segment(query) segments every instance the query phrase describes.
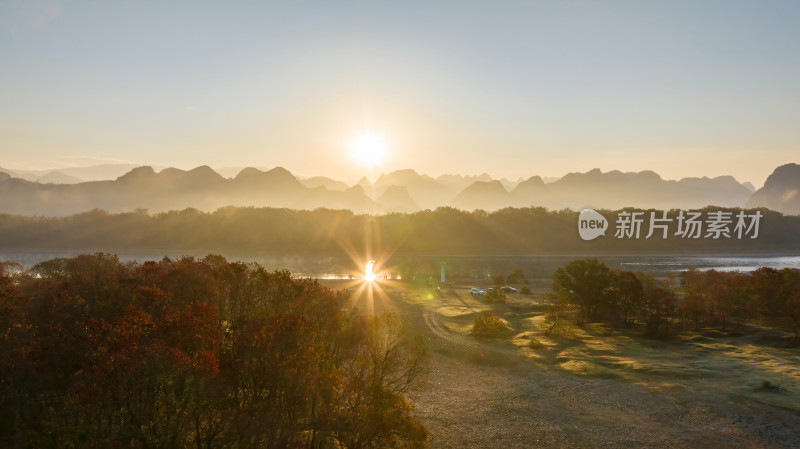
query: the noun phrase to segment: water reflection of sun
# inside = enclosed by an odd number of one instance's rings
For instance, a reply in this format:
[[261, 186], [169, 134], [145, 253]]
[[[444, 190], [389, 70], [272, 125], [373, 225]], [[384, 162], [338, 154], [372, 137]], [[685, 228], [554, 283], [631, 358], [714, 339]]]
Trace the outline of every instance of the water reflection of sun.
[[376, 278], [376, 276], [374, 272], [373, 273], [373, 268], [375, 261], [370, 260], [370, 261], [366, 263], [365, 268], [365, 273], [363, 279], [367, 282], [374, 282]]
[[376, 302], [380, 302], [380, 308], [385, 308], [390, 301], [385, 289], [387, 283], [391, 282], [381, 270], [382, 268], [379, 261], [371, 260], [365, 260], [357, 264], [363, 268], [357, 277], [353, 278], [347, 285], [347, 290], [351, 292], [351, 299], [354, 305], [364, 313], [369, 316], [375, 315]]
[[351, 275], [351, 281], [345, 285], [346, 290], [350, 292], [351, 301], [366, 314], [375, 315], [375, 300], [379, 300], [379, 309], [393, 308], [391, 297], [385, 293], [387, 289], [392, 290], [396, 288], [399, 277], [390, 275], [396, 268], [389, 265], [390, 258], [405, 240], [405, 238], [398, 238], [390, 245], [384, 245], [381, 236], [381, 228], [378, 220], [371, 217], [359, 217], [358, 220], [362, 220], [364, 225], [363, 244], [358, 243], [348, 235], [336, 235], [336, 243], [349, 257], [354, 267], [358, 267], [358, 271], [352, 270]]

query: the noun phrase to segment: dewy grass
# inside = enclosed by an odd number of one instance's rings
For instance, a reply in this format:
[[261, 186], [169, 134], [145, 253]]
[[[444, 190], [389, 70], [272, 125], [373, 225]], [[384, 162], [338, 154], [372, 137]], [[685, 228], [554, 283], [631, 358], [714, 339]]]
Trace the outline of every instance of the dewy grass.
[[[542, 368], [553, 368], [582, 377], [618, 379], [635, 384], [663, 387], [667, 385], [677, 388], [728, 391], [744, 399], [800, 410], [800, 354], [794, 349], [775, 348], [767, 344], [755, 344], [753, 335], [735, 336], [712, 331], [679, 333], [673, 340], [661, 341], [646, 339], [637, 330], [615, 329], [603, 324], [591, 323], [581, 327], [572, 326], [562, 335], [544, 333], [541, 326], [545, 312], [538, 295], [511, 294], [507, 304], [491, 305], [471, 296], [465, 286], [421, 305], [435, 314], [444, 330], [455, 336], [469, 339], [475, 319], [487, 311], [492, 311], [512, 330], [482, 344], [491, 346], [505, 345]], [[766, 382], [781, 388], [765, 388]], [[777, 391], [781, 394], [766, 394]]]

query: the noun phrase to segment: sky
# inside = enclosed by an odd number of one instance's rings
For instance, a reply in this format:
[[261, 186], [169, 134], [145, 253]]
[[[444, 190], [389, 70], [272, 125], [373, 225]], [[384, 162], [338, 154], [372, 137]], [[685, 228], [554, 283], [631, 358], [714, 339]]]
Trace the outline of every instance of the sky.
[[[667, 178], [728, 175], [760, 185], [776, 166], [800, 159], [800, 1], [492, 1], [318, 2], [296, 1], [114, 1], [0, 0], [0, 166], [13, 169], [38, 169], [120, 162], [177, 167], [282, 166], [297, 174], [352, 179], [408, 167], [434, 176], [444, 173], [487, 174], [497, 177], [559, 176], [569, 172], [590, 170], [655, 171]], [[366, 133], [384, 141], [386, 154], [375, 166], [365, 166], [351, 156], [352, 144]]]

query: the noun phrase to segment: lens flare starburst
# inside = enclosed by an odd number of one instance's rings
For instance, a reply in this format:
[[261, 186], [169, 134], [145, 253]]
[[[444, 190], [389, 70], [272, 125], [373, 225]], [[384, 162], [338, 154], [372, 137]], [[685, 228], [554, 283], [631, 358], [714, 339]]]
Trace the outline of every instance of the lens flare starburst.
[[[376, 309], [384, 311], [393, 309], [392, 299], [387, 292], [398, 287], [399, 277], [390, 275], [393, 270], [397, 271], [398, 267], [389, 265], [389, 261], [394, 253], [405, 241], [405, 237], [397, 238], [393, 245], [385, 246], [381, 236], [381, 227], [377, 225], [376, 219], [368, 217], [364, 220], [363, 243], [355, 241], [349, 234], [336, 234], [334, 238], [336, 243], [350, 258], [354, 268], [358, 266], [358, 270], [351, 271], [351, 280], [344, 286], [350, 293], [352, 303], [369, 316], [373, 316]], [[346, 218], [342, 215], [334, 218], [337, 222]]]
[[376, 278], [376, 277], [373, 271], [373, 268], [375, 261], [370, 260], [365, 266], [365, 269], [364, 280], [368, 282], [374, 282]]

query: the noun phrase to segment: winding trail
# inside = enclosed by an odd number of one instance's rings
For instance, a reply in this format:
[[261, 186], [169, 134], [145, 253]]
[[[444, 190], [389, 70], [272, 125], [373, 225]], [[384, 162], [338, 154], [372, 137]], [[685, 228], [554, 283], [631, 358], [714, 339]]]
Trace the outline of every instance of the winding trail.
[[[597, 447], [612, 448], [643, 447], [715, 447], [738, 448], [766, 447], [787, 448], [800, 446], [800, 416], [790, 411], [777, 410], [762, 404], [733, 404], [723, 401], [713, 392], [687, 391], [678, 386], [664, 385], [657, 392], [647, 386], [613, 379], [587, 378], [533, 363], [515, 348], [494, 342], [485, 342], [448, 330], [438, 312], [447, 299], [439, 297], [422, 305], [411, 304], [403, 300], [393, 302], [414, 330], [427, 338], [431, 355], [426, 385], [408, 394], [415, 405], [415, 414], [429, 428], [431, 448], [465, 448]], [[776, 413], [779, 421], [790, 425], [775, 425]]]
[[428, 429], [430, 448], [562, 448], [566, 447], [619, 448], [641, 447], [656, 448], [800, 448], [800, 413], [739, 397], [729, 384], [703, 389], [702, 384], [674, 382], [668, 377], [652, 376], [634, 382], [618, 379], [577, 376], [545, 362], [535, 362], [524, 355], [525, 349], [499, 342], [477, 340], [465, 334], [451, 331], [447, 321], [462, 329], [477, 313], [489, 307], [471, 297], [458, 294], [468, 290], [467, 286], [439, 295], [430, 296], [412, 283], [386, 283], [385, 295], [377, 295], [367, 310], [376, 312], [391, 311], [400, 314], [410, 335], [421, 335], [427, 343], [430, 357], [422, 384], [407, 394], [417, 417]]
[[438, 314], [430, 310], [426, 309], [423, 312], [423, 319], [429, 331], [437, 337], [453, 345], [475, 349], [481, 349], [481, 344], [467, 337], [453, 333], [444, 328], [439, 321]]

